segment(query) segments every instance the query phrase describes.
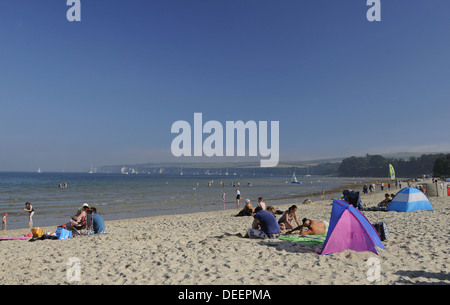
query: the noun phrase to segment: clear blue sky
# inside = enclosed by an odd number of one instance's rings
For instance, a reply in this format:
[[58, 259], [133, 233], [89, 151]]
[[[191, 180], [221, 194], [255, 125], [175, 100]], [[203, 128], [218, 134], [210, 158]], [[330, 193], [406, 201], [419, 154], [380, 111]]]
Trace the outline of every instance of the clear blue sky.
[[193, 121], [193, 112], [203, 112], [204, 121], [280, 121], [280, 154], [282, 160], [300, 160], [404, 151], [450, 151], [450, 139], [447, 126], [450, 115], [450, 0], [381, 0], [382, 22], [368, 22], [366, 1], [304, 0], [126, 0], [81, 0], [81, 22], [68, 22], [66, 1], [32, 0], [2, 0], [0, 4], [0, 170], [87, 170], [92, 162], [96, 166], [142, 162], [181, 161], [171, 156], [170, 145], [175, 135], [170, 133], [171, 124], [178, 120]]

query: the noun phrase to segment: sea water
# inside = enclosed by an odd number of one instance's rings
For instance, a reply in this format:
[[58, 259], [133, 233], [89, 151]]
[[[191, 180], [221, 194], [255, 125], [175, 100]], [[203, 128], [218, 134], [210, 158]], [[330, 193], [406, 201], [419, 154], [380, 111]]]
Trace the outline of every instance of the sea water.
[[[226, 209], [236, 211], [236, 194], [238, 189], [241, 194], [241, 208], [248, 197], [255, 207], [259, 196], [263, 197], [266, 204], [276, 206], [282, 204], [300, 202], [307, 198], [314, 199], [309, 194], [321, 194], [323, 190], [328, 191], [348, 184], [360, 182], [361, 178], [341, 178], [320, 176], [306, 177], [299, 177], [301, 184], [290, 184], [290, 177], [278, 176], [221, 176], [217, 175], [191, 176], [173, 176], [139, 174], [135, 175], [88, 173], [46, 173], [2, 172], [0, 176], [0, 216], [8, 212], [7, 229], [28, 228], [28, 212], [24, 211], [25, 202], [30, 202], [35, 210], [33, 221], [34, 227], [56, 226], [67, 223], [80, 207], [85, 203], [97, 208], [98, 213], [106, 220], [112, 220], [161, 215], [221, 210]], [[67, 183], [67, 188], [60, 188], [59, 184]], [[225, 204], [223, 204], [222, 197], [225, 192]], [[315, 199], [320, 199], [321, 195], [316, 195]], [[331, 200], [331, 195], [325, 196]]]

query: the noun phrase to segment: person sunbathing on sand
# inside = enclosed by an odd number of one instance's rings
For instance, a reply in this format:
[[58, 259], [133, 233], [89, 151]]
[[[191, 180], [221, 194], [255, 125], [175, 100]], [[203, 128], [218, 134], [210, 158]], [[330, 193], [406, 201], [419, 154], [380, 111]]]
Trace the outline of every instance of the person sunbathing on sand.
[[300, 231], [300, 235], [320, 235], [327, 234], [328, 230], [329, 223], [325, 221], [318, 222], [310, 219], [305, 218], [302, 220], [303, 224], [294, 229], [287, 232], [286, 233], [286, 234], [290, 234], [295, 231], [298, 230]]

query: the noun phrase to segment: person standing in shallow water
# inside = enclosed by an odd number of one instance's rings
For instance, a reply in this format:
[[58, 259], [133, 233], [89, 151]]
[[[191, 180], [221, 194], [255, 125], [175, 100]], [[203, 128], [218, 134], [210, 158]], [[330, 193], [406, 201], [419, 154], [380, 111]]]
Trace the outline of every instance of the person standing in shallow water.
[[241, 195], [239, 190], [237, 188], [236, 192], [237, 196], [236, 194], [236, 208], [239, 209], [240, 207], [240, 201]]
[[30, 204], [32, 203], [26, 202], [25, 204], [25, 208], [23, 210], [27, 212], [29, 212], [29, 227], [30, 229], [33, 228], [33, 220], [32, 218], [34, 214], [34, 209], [32, 205]]

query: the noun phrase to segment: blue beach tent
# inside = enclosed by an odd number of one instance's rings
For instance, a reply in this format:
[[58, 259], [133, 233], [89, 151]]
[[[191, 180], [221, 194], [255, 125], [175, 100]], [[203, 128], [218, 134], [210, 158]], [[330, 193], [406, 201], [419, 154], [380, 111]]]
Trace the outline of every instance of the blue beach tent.
[[378, 255], [376, 248], [377, 247], [385, 249], [376, 230], [364, 215], [352, 205], [342, 200], [334, 200], [333, 203], [330, 221], [327, 236], [320, 254], [327, 254], [336, 253], [348, 249], [361, 252], [362, 251], [370, 251]]
[[387, 209], [389, 211], [407, 212], [425, 210], [429, 210], [433, 211], [432, 205], [426, 196], [419, 190], [410, 186], [399, 191], [395, 196]]

